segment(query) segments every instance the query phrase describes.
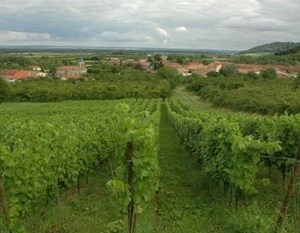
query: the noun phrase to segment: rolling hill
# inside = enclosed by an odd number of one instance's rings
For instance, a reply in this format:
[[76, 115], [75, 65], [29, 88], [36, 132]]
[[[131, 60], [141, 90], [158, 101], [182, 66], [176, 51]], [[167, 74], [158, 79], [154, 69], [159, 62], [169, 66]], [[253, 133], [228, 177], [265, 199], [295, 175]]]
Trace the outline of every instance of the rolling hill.
[[291, 50], [297, 47], [300, 47], [300, 43], [298, 41], [297, 43], [293, 42], [272, 42], [274, 43], [260, 45], [249, 49], [249, 50], [244, 51], [240, 52], [243, 54], [252, 53], [275, 53], [279, 54], [286, 51]]

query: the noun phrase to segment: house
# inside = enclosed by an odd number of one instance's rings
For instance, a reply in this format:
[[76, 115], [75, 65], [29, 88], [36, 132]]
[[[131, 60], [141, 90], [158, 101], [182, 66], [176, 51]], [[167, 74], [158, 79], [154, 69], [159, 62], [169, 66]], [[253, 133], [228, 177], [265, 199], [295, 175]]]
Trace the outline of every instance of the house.
[[219, 72], [223, 65], [224, 66], [225, 66], [231, 63], [227, 62], [222, 62], [218, 61], [214, 61], [208, 64], [208, 69], [209, 67], [210, 71], [214, 71]]
[[[185, 76], [187, 76], [193, 74], [198, 74], [203, 76], [206, 77], [208, 73], [213, 71], [218, 72], [219, 72], [222, 67], [230, 64], [230, 62], [224, 61], [214, 61], [208, 64], [209, 65], [204, 65], [203, 63], [195, 61], [183, 66], [182, 66], [178, 63], [169, 61], [164, 59], [163, 64], [163, 65], [167, 67], [171, 67], [175, 69], [180, 73]], [[275, 65], [271, 65], [267, 64], [267, 65], [245, 64], [235, 64], [236, 67], [241, 74], [246, 74], [250, 72], [255, 72], [256, 74], [260, 74], [261, 70], [268, 68], [272, 68], [276, 70], [278, 76], [291, 77], [295, 77], [299, 72], [300, 74], [300, 66], [293, 66]]]
[[5, 69], [1, 71], [0, 72], [0, 76], [6, 78], [4, 77], [12, 76], [19, 72], [19, 70], [13, 69]]
[[203, 68], [205, 68], [205, 65], [200, 62], [199, 62], [193, 61], [195, 62], [191, 62], [184, 66], [185, 68], [189, 70], [189, 73], [199, 74], [203, 74], [202, 73]]
[[150, 62], [145, 59], [142, 59], [138, 60], [134, 60], [131, 64], [136, 66], [140, 66], [142, 68], [140, 69], [146, 70], [150, 70], [151, 64]]
[[189, 70], [190, 69], [188, 69], [184, 67], [181, 66], [176, 68], [178, 72], [184, 76], [190, 76], [191, 74]]
[[9, 69], [5, 69], [0, 72], [0, 76], [7, 80], [9, 82], [14, 82], [18, 80], [22, 80], [26, 79], [30, 77], [32, 77], [32, 73], [30, 71], [24, 70]]
[[196, 71], [199, 70], [199, 69], [204, 67], [204, 66], [201, 62], [197, 62], [193, 61], [195, 62], [191, 62], [184, 66], [186, 67], [186, 68], [190, 70], [190, 72]]
[[82, 57], [78, 60], [77, 65], [78, 66], [61, 66], [57, 68], [56, 72], [56, 76], [60, 78], [68, 79], [70, 78], [74, 78], [76, 79], [81, 77], [82, 75], [87, 74], [87, 70], [85, 66], [85, 64]]
[[239, 72], [243, 74], [246, 74], [250, 72], [254, 72], [257, 74], [258, 74], [262, 71], [261, 70], [268, 68], [272, 68], [277, 71], [276, 72], [278, 76], [289, 77], [293, 77], [297, 75], [300, 71], [300, 67], [294, 66], [276, 65], [269, 65], [271, 64], [263, 65], [244, 64], [236, 64], [236, 66]]
[[180, 64], [175, 62], [171, 62], [167, 61], [168, 62], [163, 63], [164, 66], [169, 67], [176, 69], [182, 66]]
[[110, 64], [113, 65], [121, 65], [122, 62], [120, 58], [110, 58], [109, 61]]
[[236, 64], [236, 68], [238, 69], [239, 73], [244, 74], [246, 74], [250, 72], [256, 72], [254, 73], [259, 74], [261, 70], [265, 68], [265, 65], [260, 65], [244, 64]]
[[40, 66], [33, 66], [35, 65], [29, 67], [29, 69], [33, 71], [41, 71], [42, 70]]
[[44, 72], [35, 71], [31, 72], [31, 77], [35, 78], [46, 77], [48, 76], [48, 73]]

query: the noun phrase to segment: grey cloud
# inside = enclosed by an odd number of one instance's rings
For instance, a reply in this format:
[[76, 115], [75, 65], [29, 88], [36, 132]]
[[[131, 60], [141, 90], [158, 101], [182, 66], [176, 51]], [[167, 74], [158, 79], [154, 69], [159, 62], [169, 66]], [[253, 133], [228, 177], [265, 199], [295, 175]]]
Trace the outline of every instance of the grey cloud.
[[[103, 46], [116, 44], [144, 46], [162, 46], [167, 36], [168, 42], [163, 46], [177, 47], [204, 48], [227, 48], [246, 49], [257, 43], [285, 40], [293, 41], [298, 40], [300, 32], [300, 4], [298, 0], [229, 0], [225, 1], [213, 0], [167, 0], [154, 0], [150, 1], [144, 0], [87, 0], [83, 1], [75, 0], [21, 0], [11, 0], [1, 4], [0, 30], [31, 34], [50, 36], [49, 43], [84, 43]], [[8, 42], [0, 38], [0, 45]], [[182, 33], [177, 31], [184, 31], [183, 27], [189, 29]], [[163, 29], [158, 33], [157, 28]]]
[[288, 24], [284, 22], [277, 19], [273, 19], [261, 17], [257, 18], [247, 18], [249, 19], [242, 17], [233, 17], [219, 24], [220, 27], [225, 27], [233, 29], [253, 31], [284, 31], [288, 28]]
[[142, 35], [137, 35], [130, 33], [121, 33], [113, 31], [108, 31], [104, 32], [99, 35], [99, 39], [110, 42], [154, 42], [154, 39], [150, 37], [146, 37]]
[[31, 41], [41, 41], [48, 40], [46, 41], [52, 40], [52, 38], [50, 34], [46, 33], [28, 33], [24, 32], [6, 31], [0, 31], [0, 37], [4, 40], [9, 41], [13, 40], [22, 42], [30, 40]]
[[159, 34], [165, 37], [169, 37], [170, 35], [166, 30], [161, 28], [157, 28], [156, 30], [157, 30]]
[[177, 27], [175, 30], [178, 32], [186, 32], [187, 30], [187, 28], [183, 26], [179, 26], [181, 27]]

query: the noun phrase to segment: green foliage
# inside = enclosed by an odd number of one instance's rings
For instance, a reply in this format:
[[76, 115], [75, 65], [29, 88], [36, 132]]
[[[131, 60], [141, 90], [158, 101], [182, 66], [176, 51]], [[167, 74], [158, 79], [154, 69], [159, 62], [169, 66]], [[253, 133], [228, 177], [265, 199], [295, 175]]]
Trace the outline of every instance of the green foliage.
[[173, 89], [179, 85], [183, 82], [183, 78], [181, 74], [175, 69], [170, 67], [162, 67], [157, 71], [156, 75], [158, 79], [164, 79], [169, 81], [171, 89]]
[[247, 73], [246, 76], [247, 78], [254, 79], [258, 79], [259, 77], [259, 75], [253, 71], [251, 71]]
[[182, 54], [168, 54], [167, 60], [171, 61], [176, 62], [182, 65], [183, 64], [189, 61], [189, 60], [186, 55]]
[[284, 55], [259, 55], [255, 56], [245, 55], [235, 56], [231, 57], [231, 62], [243, 64], [261, 64], [265, 65], [269, 64], [282, 65], [290, 65], [295, 66], [299, 64], [300, 60], [300, 52], [296, 52], [298, 53], [292, 53]]
[[267, 69], [263, 69], [260, 73], [260, 76], [264, 79], [276, 79], [277, 76], [276, 71], [275, 69], [271, 68], [265, 68]]
[[274, 155], [274, 153], [281, 150], [278, 141], [267, 142], [263, 140], [254, 139], [252, 135], [243, 135], [240, 129], [239, 121], [230, 117], [213, 114], [199, 114], [179, 103], [171, 102], [168, 106], [168, 114], [175, 129], [181, 139], [183, 144], [200, 160], [204, 170], [217, 182], [224, 182], [230, 184], [237, 192], [239, 191], [246, 195], [252, 194], [256, 192], [255, 185], [257, 182], [256, 174], [258, 173], [258, 165], [261, 160], [261, 155], [264, 154]]
[[220, 73], [216, 71], [211, 71], [207, 73], [207, 77], [219, 77], [220, 75]]
[[[266, 182], [262, 180], [257, 180], [258, 164], [263, 161], [269, 168], [273, 166], [277, 167], [281, 171], [283, 181], [286, 174], [290, 169], [297, 152], [300, 134], [300, 118], [299, 114], [290, 116], [285, 115], [270, 117], [269, 118], [250, 115], [236, 114], [232, 114], [198, 113], [179, 102], [172, 101], [169, 105], [168, 109], [171, 120], [183, 143], [192, 153], [198, 157], [204, 167], [205, 171], [212, 175], [213, 179], [227, 182], [238, 191], [242, 191], [244, 194], [255, 193], [255, 185]], [[260, 157], [268, 154], [267, 158]]]
[[220, 74], [221, 75], [222, 75], [226, 77], [230, 76], [234, 76], [238, 74], [239, 73], [237, 68], [236, 68], [235, 64], [227, 64], [229, 65], [222, 66], [222, 67], [219, 72]]
[[226, 232], [231, 233], [266, 233], [270, 232], [270, 233], [274, 231], [274, 216], [269, 214], [269, 215], [265, 213], [265, 209], [264, 211], [258, 206], [257, 202], [254, 202], [253, 204], [245, 209], [239, 210], [238, 213], [228, 213], [228, 214], [233, 216], [229, 218], [229, 222], [225, 225]]
[[0, 56], [0, 68], [3, 69], [1, 68], [21, 69], [27, 68], [30, 64], [30, 60], [27, 58], [23, 56], [17, 55], [2, 55], [4, 56]]
[[0, 76], [0, 103], [8, 99], [10, 92], [9, 86], [7, 82], [2, 78]]
[[294, 90], [299, 89], [300, 89], [300, 73], [298, 73], [297, 77], [293, 79], [293, 81], [292, 85]]
[[298, 43], [297, 46], [290, 48], [284, 51], [280, 51], [275, 53], [275, 55], [284, 55], [295, 54], [300, 52], [300, 43]]
[[254, 47], [246, 51], [241, 52], [243, 53], [270, 53], [281, 52], [292, 49], [299, 46], [300, 44], [300, 43], [286, 42], [274, 42], [269, 44], [265, 44], [258, 46]]
[[131, 79], [125, 79], [113, 77], [111, 79], [105, 78], [97, 80], [90, 80], [86, 81], [82, 80], [72, 80], [64, 81], [51, 79], [29, 80], [10, 84], [11, 92], [10, 101], [14, 101], [45, 102], [54, 102], [66, 100], [85, 100], [108, 99], [135, 98], [156, 98], [165, 97], [170, 94], [170, 85], [164, 80], [159, 80], [152, 78], [147, 79], [133, 76]]
[[[293, 80], [265, 79], [260, 78], [256, 79], [250, 78], [236, 77], [232, 78], [228, 77], [224, 78], [220, 77], [220, 78], [197, 79], [188, 84], [187, 89], [194, 91], [203, 99], [210, 102], [215, 106], [220, 107], [224, 107], [239, 111], [252, 112], [263, 114], [283, 114], [286, 112], [290, 114], [300, 113], [299, 94], [299, 90], [297, 87], [297, 78]], [[274, 74], [274, 69], [269, 73]]]
[[151, 74], [145, 71], [134, 69], [128, 66], [117, 66], [109, 64], [106, 60], [102, 60], [101, 63], [94, 64], [88, 68], [88, 78], [82, 79], [70, 79], [66, 81], [63, 81], [55, 77], [36, 79], [30, 79], [19, 82], [8, 84], [11, 88], [11, 94], [9, 100], [13, 101], [50, 102], [69, 100], [113, 99], [128, 98], [164, 98], [170, 95], [170, 84], [164, 80], [159, 80]]
[[[158, 168], [155, 162], [156, 148], [156, 141], [159, 113], [159, 102], [155, 100], [122, 100], [123, 105], [118, 105], [122, 101], [90, 101], [45, 105], [33, 105], [29, 108], [23, 108], [23, 112], [15, 108], [9, 109], [1, 109], [0, 120], [0, 143], [1, 147], [0, 160], [0, 172], [10, 205], [10, 214], [12, 229], [21, 227], [20, 218], [46, 203], [50, 199], [57, 197], [59, 186], [68, 187], [80, 177], [97, 168], [101, 162], [105, 160], [114, 153], [115, 149], [120, 147], [125, 138], [123, 130], [125, 126], [121, 123], [116, 124], [116, 118], [120, 120], [125, 119], [132, 126], [128, 130], [129, 136], [134, 139], [136, 151], [136, 180], [142, 183], [136, 186], [136, 204], [151, 199], [148, 183], [152, 188], [157, 187], [158, 178], [154, 178]], [[119, 116], [113, 116], [112, 111], [115, 107], [119, 109]], [[120, 106], [132, 106], [132, 113]], [[142, 111], [146, 109], [151, 112], [151, 116]], [[110, 187], [117, 187], [120, 183], [116, 182]], [[126, 185], [122, 190], [126, 190]]]
[[148, 60], [150, 62], [153, 69], [155, 71], [163, 67], [162, 60], [161, 61], [161, 56], [160, 54], [156, 54], [152, 57], [149, 57]]
[[124, 232], [124, 227], [125, 229], [126, 224], [124, 220], [117, 220], [113, 222], [110, 222], [107, 226], [108, 229], [100, 233], [119, 233]]
[[208, 65], [210, 62], [211, 61], [204, 59], [206, 60], [202, 60], [202, 62], [204, 65]]
[[[141, 105], [133, 110], [129, 105], [121, 104], [116, 106], [116, 111], [113, 116], [115, 122], [116, 132], [118, 132], [118, 144], [117, 144], [115, 157], [118, 162], [117, 167], [115, 170], [115, 177], [106, 184], [117, 198], [120, 205], [120, 210], [125, 212], [130, 202], [133, 201], [134, 205], [134, 213], [142, 213], [146, 206], [154, 197], [159, 185], [159, 169], [157, 152], [158, 134], [158, 130], [160, 118], [160, 102], [152, 101], [146, 108]], [[129, 178], [128, 163], [132, 163], [132, 177]], [[131, 161], [128, 161], [127, 154], [125, 158], [124, 156], [126, 150], [126, 153], [131, 153]], [[132, 183], [128, 184], [128, 179], [132, 179]], [[132, 145], [128, 151], [128, 144]]]

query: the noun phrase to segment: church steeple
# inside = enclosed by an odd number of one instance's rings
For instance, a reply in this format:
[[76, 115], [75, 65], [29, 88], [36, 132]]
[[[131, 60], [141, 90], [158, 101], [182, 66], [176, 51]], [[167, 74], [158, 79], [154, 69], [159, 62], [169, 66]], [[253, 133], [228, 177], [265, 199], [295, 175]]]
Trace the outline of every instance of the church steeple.
[[80, 67], [84, 68], [85, 67], [85, 63], [81, 54], [80, 57], [78, 60], [77, 65]]

